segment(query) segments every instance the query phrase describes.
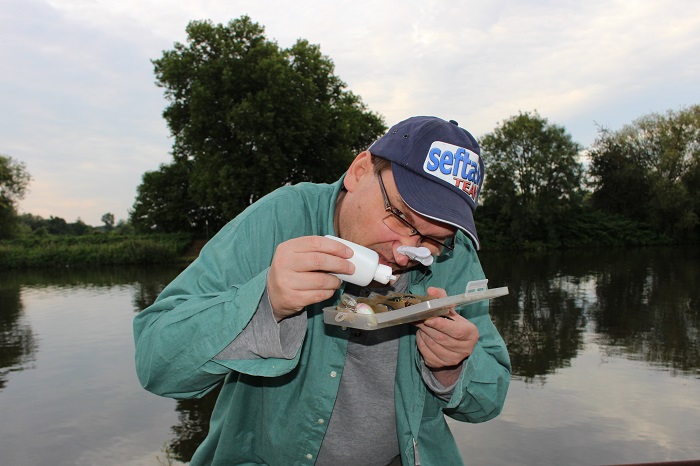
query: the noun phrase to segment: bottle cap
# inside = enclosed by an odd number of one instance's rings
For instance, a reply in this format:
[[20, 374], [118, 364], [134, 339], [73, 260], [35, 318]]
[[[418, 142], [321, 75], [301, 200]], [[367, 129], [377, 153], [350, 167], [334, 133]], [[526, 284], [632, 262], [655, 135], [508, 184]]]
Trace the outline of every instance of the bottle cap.
[[393, 280], [396, 280], [397, 277], [392, 274], [392, 270], [390, 266], [382, 264], [379, 264], [375, 272], [374, 279], [376, 281], [383, 284], [386, 284]]

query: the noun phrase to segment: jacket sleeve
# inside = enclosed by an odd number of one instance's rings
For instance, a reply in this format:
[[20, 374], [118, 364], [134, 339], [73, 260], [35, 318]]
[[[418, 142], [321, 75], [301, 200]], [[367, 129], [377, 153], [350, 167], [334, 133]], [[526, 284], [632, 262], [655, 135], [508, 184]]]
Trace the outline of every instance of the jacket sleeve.
[[[488, 314], [489, 302], [478, 302], [456, 310], [462, 315], [476, 325], [479, 331], [479, 339], [472, 353], [466, 361], [459, 379], [454, 387], [451, 399], [443, 406], [443, 412], [454, 419], [473, 423], [486, 421], [495, 417], [502, 411], [510, 381], [511, 364], [505, 343]], [[451, 264], [448, 270], [445, 288], [449, 295], [464, 293], [467, 281], [484, 279], [484, 274], [477, 256], [469, 241], [458, 235], [465, 247], [456, 247], [457, 255], [447, 262]], [[459, 279], [454, 281], [454, 277], [468, 277]]]
[[256, 311], [248, 324], [238, 336], [221, 352], [213, 359], [218, 360], [269, 358], [279, 358], [292, 359], [295, 355], [304, 339], [307, 326], [307, 314], [305, 310], [295, 315], [278, 322], [275, 319], [267, 290], [261, 300]]
[[479, 329], [480, 335], [478, 342], [463, 368], [462, 374], [455, 387], [451, 398], [443, 410], [445, 414], [457, 420], [475, 423], [489, 420], [497, 416], [502, 411], [510, 381], [510, 361], [505, 345], [487, 313], [470, 319]]
[[[284, 225], [304, 225], [299, 220], [299, 208], [294, 211], [273, 199], [253, 206], [226, 226], [204, 247], [196, 260], [162, 291], [156, 302], [136, 316], [134, 323], [137, 374], [143, 387], [156, 394], [177, 398], [199, 397], [211, 390], [231, 371], [270, 377], [288, 373], [299, 361], [299, 352], [291, 359], [278, 358], [222, 359], [216, 358], [246, 327], [254, 314], [265, 291], [268, 271], [277, 244], [299, 234], [299, 227], [293, 230]], [[288, 215], [296, 215], [296, 222], [288, 222]]]

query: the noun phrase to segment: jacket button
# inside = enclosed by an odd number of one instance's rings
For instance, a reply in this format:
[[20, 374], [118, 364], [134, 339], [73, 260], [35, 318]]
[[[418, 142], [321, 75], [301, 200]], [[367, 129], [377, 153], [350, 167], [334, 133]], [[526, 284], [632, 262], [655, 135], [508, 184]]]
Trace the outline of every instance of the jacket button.
[[333, 379], [334, 378], [337, 376], [337, 372], [336, 371], [332, 371], [331, 373], [330, 371], [330, 375]]

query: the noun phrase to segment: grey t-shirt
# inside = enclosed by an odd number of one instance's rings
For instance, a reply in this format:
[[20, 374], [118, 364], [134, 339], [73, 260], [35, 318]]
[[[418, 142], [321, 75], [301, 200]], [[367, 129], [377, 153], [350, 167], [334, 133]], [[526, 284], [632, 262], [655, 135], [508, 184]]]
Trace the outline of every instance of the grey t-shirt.
[[[348, 344], [346, 360], [334, 409], [316, 463], [322, 466], [333, 466], [341, 464], [348, 464], [348, 458], [352, 458], [352, 465], [370, 465], [385, 466], [391, 463], [399, 454], [398, 438], [396, 430], [394, 395], [394, 383], [400, 332], [398, 326], [370, 331], [348, 329], [351, 333]], [[407, 279], [405, 274], [394, 286], [375, 290], [347, 285], [345, 292], [354, 296], [367, 296], [371, 291], [386, 295], [390, 290], [401, 292], [407, 290]]]
[[[383, 329], [367, 331], [350, 329], [346, 361], [336, 401], [316, 463], [318, 465], [331, 465], [346, 464], [386, 466], [399, 456], [399, 449], [395, 418], [394, 385], [400, 331], [398, 326]], [[301, 345], [306, 331], [306, 312], [283, 320], [279, 324], [275, 321], [266, 291], [255, 314], [247, 326], [232, 343], [219, 354], [215, 359], [249, 359], [253, 357], [267, 357], [293, 358]], [[393, 286], [377, 289], [361, 288], [348, 284], [344, 292], [356, 296], [366, 296], [372, 293], [405, 292], [408, 288], [408, 274], [402, 274]], [[446, 401], [450, 399], [454, 386], [446, 387], [441, 385], [424, 364], [422, 376], [429, 389]]]

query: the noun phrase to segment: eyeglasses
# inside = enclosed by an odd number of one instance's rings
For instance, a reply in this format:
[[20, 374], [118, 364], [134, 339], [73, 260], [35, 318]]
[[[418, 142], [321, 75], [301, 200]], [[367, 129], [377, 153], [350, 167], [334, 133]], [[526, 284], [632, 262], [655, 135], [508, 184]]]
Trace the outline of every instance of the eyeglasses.
[[[389, 213], [382, 221], [389, 229], [398, 234], [404, 236], [419, 236], [422, 243], [429, 241], [449, 250], [454, 250], [453, 246], [448, 244], [433, 237], [423, 234], [406, 219], [405, 214], [391, 204], [387, 194], [380, 171], [378, 174], [379, 183], [384, 200], [385, 211]], [[447, 240], [451, 241], [452, 239]]]

